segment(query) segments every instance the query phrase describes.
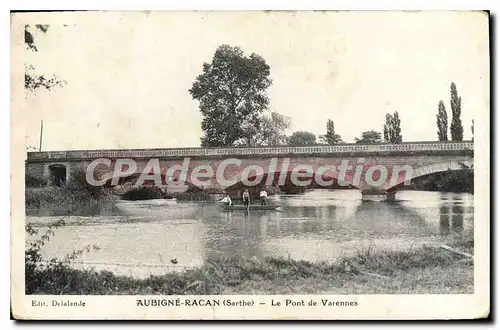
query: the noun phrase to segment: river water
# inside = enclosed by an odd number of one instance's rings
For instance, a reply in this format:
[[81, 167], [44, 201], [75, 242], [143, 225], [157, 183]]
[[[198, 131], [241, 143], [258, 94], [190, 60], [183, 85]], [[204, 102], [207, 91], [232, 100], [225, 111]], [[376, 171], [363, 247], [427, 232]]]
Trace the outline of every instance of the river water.
[[434, 192], [402, 191], [397, 193], [395, 202], [362, 202], [360, 192], [356, 190], [312, 190], [303, 195], [285, 196], [273, 196], [272, 200], [283, 205], [279, 211], [223, 211], [217, 205], [209, 203], [178, 203], [174, 200], [122, 201], [118, 203], [119, 213], [94, 216], [27, 216], [27, 221], [43, 232], [46, 225], [62, 219], [66, 222], [43, 248], [44, 258], [63, 257], [70, 252], [95, 244], [100, 249], [84, 253], [73, 266], [80, 268], [94, 267], [98, 270], [109, 270], [118, 275], [141, 277], [200, 266], [205, 259], [237, 255], [261, 258], [269, 256], [316, 261], [332, 261], [340, 257], [355, 255], [359, 250], [404, 250], [426, 245], [441, 244], [452, 237], [473, 235], [474, 208], [472, 195]]

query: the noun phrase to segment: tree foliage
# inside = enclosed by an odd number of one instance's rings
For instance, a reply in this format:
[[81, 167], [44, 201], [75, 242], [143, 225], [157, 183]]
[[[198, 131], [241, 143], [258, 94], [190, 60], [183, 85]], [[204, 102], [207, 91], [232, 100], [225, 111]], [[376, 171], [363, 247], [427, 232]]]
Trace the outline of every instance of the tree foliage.
[[373, 130], [369, 130], [371, 131], [366, 131], [362, 133], [361, 138], [355, 138], [355, 143], [360, 144], [377, 144], [382, 142], [381, 133]]
[[451, 89], [450, 93], [451, 97], [450, 99], [452, 114], [452, 119], [450, 127], [451, 137], [452, 141], [463, 141], [463, 128], [462, 123], [460, 118], [461, 114], [461, 97], [459, 97], [455, 83], [451, 82]]
[[292, 146], [298, 146], [315, 145], [316, 143], [316, 135], [310, 132], [304, 131], [295, 131], [288, 139], [288, 144]]
[[438, 106], [438, 113], [436, 116], [437, 132], [439, 141], [448, 141], [448, 119], [446, 109], [443, 101], [441, 100], [440, 99]]
[[[25, 89], [33, 92], [37, 89], [42, 87], [49, 90], [57, 86], [61, 86], [65, 84], [65, 82], [60, 80], [55, 76], [47, 78], [42, 74], [37, 74], [33, 65], [25, 64]], [[35, 52], [39, 51], [35, 43], [35, 42], [33, 27], [29, 25], [25, 25], [24, 41], [27, 49]], [[35, 25], [34, 29], [44, 33], [48, 32], [49, 25]]]
[[262, 115], [268, 107], [269, 101], [267, 94], [267, 89], [272, 83], [270, 77], [270, 67], [261, 56], [254, 53], [247, 57], [239, 47], [232, 47], [228, 45], [221, 45], [216, 50], [211, 63], [203, 63], [203, 73], [196, 78], [189, 91], [193, 99], [199, 101], [200, 110], [203, 115], [202, 128], [204, 135], [200, 140], [203, 147], [213, 146], [252, 145], [256, 132], [260, 132]]
[[473, 142], [474, 140], [474, 120], [472, 120], [471, 125], [472, 140]]
[[400, 124], [401, 123], [398, 112], [396, 110], [393, 115], [392, 115], [388, 113], [386, 115], [386, 121], [384, 125], [384, 138], [385, 142], [396, 144], [398, 144], [402, 142], [402, 138]]
[[327, 127], [325, 135], [320, 136], [320, 140], [324, 143], [331, 145], [337, 144], [343, 142], [341, 136], [335, 132], [334, 124], [333, 120], [329, 119], [328, 119], [326, 127]]
[[[31, 30], [32, 27], [29, 25], [25, 25], [24, 38], [25, 44], [27, 48], [33, 51], [38, 51], [38, 50], [35, 43], [33, 33]], [[49, 27], [49, 25], [35, 25], [35, 29], [36, 29], [44, 33], [46, 33]]]
[[287, 137], [285, 131], [291, 127], [291, 121], [290, 117], [272, 111], [270, 115], [264, 115], [261, 122], [260, 129], [255, 132], [255, 136], [252, 138], [251, 145], [260, 146], [267, 145], [272, 146], [283, 145], [287, 144]]
[[54, 76], [47, 78], [42, 74], [42, 75], [37, 74], [33, 66], [31, 65], [25, 65], [25, 89], [33, 92], [38, 88], [42, 87], [48, 90], [52, 89], [53, 87], [60, 86], [64, 86], [64, 81], [59, 80], [58, 78]]

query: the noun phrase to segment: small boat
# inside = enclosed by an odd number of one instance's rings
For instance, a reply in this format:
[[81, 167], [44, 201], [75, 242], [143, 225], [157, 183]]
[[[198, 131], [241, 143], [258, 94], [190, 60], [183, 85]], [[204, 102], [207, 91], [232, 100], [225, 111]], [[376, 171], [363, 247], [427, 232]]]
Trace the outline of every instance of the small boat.
[[252, 205], [252, 204], [248, 207], [244, 205], [234, 205], [228, 206], [230, 205], [221, 204], [220, 206], [225, 210], [231, 211], [232, 210], [241, 210], [243, 211], [248, 209], [251, 210], [275, 210], [281, 206], [282, 205], [262, 205], [256, 204]]

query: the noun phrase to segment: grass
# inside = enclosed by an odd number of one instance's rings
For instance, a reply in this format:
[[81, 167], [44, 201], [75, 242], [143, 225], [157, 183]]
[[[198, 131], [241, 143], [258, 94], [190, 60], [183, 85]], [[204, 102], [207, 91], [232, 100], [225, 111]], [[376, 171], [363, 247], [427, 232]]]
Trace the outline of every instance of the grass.
[[26, 294], [91, 294], [95, 295], [138, 294], [193, 294], [197, 295], [216, 294], [299, 294], [318, 293], [351, 294], [390, 293], [394, 294], [413, 293], [473, 293], [473, 261], [438, 248], [424, 247], [415, 250], [400, 252], [378, 252], [374, 254], [370, 250], [362, 251], [355, 257], [339, 260], [334, 263], [321, 262], [317, 263], [287, 259], [268, 258], [261, 260], [255, 258], [245, 259], [236, 257], [217, 260], [207, 260], [201, 268], [140, 279], [115, 275], [106, 271], [97, 272], [91, 269], [85, 270], [76, 270], [63, 263], [38, 268], [33, 271], [30, 289]]
[[99, 197], [95, 197], [82, 190], [74, 189], [66, 187], [46, 187], [42, 188], [26, 188], [25, 193], [25, 206], [28, 212], [34, 212], [43, 214], [45, 211], [49, 214], [53, 214], [68, 215], [102, 213], [107, 211], [112, 212], [117, 210], [114, 204], [116, 197], [110, 194], [107, 194]]
[[87, 205], [95, 202], [98, 200], [81, 190], [76, 190], [64, 187], [45, 187], [43, 188], [27, 188], [25, 191], [25, 205], [29, 208], [38, 208], [65, 205]]
[[451, 236], [448, 240], [449, 240], [448, 244], [450, 247], [454, 247], [459, 249], [463, 252], [467, 252], [473, 254], [474, 250], [474, 237], [471, 235], [462, 235], [459, 234]]
[[25, 187], [25, 208], [33, 210], [48, 210], [63, 214], [77, 214], [95, 210], [104, 211], [116, 211], [113, 203], [116, 198], [109, 189], [89, 185], [86, 179], [86, 175], [85, 171], [81, 169], [77, 169], [74, 173], [71, 181], [59, 187], [55, 186], [39, 187]]

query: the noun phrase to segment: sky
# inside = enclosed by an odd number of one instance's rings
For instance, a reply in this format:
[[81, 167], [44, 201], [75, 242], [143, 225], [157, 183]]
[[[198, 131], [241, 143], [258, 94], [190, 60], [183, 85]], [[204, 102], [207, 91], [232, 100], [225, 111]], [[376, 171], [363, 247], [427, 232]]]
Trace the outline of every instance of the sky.
[[268, 90], [270, 101], [269, 111], [276, 111], [291, 118], [292, 126], [288, 133], [299, 130], [311, 131], [318, 136], [325, 133], [327, 119], [333, 119], [337, 133], [347, 142], [351, 142], [363, 132], [372, 129], [382, 132], [386, 113], [400, 112], [403, 141], [433, 141], [437, 139], [436, 116], [439, 100], [443, 100], [451, 122], [450, 83], [455, 82], [462, 101], [462, 118], [465, 139], [471, 139], [471, 121], [476, 113], [489, 110], [489, 40], [487, 15], [476, 12], [256, 12], [114, 12], [67, 14], [49, 13], [41, 18], [23, 17], [29, 23], [51, 24], [46, 34], [36, 33], [34, 38], [39, 52], [24, 51], [24, 62], [33, 65], [39, 73], [54, 74], [66, 81], [67, 85], [49, 91], [41, 90], [25, 95], [26, 146], [39, 146], [40, 120], [44, 123], [42, 150], [195, 147], [200, 145], [202, 115], [188, 91], [197, 75], [201, 74], [203, 62], [210, 62], [217, 47], [223, 44], [240, 47], [246, 55], [260, 54], [270, 66], [272, 85]]

